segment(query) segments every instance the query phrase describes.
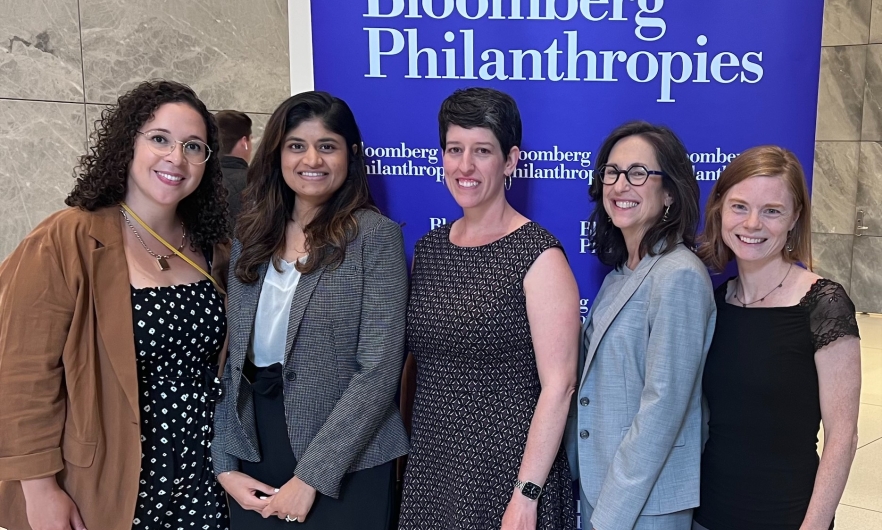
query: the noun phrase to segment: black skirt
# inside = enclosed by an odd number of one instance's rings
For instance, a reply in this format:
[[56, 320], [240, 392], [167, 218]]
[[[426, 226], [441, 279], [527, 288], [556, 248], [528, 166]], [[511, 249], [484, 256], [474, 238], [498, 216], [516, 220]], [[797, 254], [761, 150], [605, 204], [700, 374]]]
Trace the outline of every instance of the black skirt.
[[[230, 498], [231, 530], [268, 530], [272, 529], [305, 530], [389, 530], [393, 514], [394, 500], [394, 460], [381, 465], [347, 474], [342, 480], [339, 498], [335, 499], [318, 493], [304, 523], [287, 522], [274, 516], [266, 519], [257, 512], [245, 510]], [[262, 460], [256, 463], [241, 461], [240, 471], [273, 487], [279, 488], [293, 477], [297, 463], [288, 437], [282, 391], [282, 366], [277, 364], [264, 368], [255, 368], [246, 364], [246, 374], [253, 383], [255, 417], [259, 448]]]

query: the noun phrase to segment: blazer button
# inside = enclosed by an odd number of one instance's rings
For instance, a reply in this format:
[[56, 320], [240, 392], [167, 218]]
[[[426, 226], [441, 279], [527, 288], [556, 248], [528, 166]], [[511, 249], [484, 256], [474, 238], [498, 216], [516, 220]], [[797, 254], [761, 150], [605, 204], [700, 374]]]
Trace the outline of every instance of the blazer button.
[[580, 405], [585, 406], [589, 405], [590, 401], [587, 397], [582, 397], [580, 400]]
[[581, 430], [579, 434], [580, 438], [585, 439], [589, 438], [590, 435], [588, 431], [586, 430]]
[[297, 377], [296, 372], [292, 371], [288, 371], [285, 375], [286, 380], [291, 381], [295, 381]]
[[235, 368], [234, 366], [234, 371], [239, 372], [241, 371], [241, 368], [237, 366]]

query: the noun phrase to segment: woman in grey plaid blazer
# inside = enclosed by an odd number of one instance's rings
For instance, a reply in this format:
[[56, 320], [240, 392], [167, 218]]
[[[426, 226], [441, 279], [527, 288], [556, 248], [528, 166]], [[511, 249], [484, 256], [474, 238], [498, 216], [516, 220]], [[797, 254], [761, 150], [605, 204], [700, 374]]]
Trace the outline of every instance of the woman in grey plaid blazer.
[[212, 453], [217, 477], [231, 497], [231, 528], [280, 528], [296, 520], [304, 529], [387, 529], [392, 511], [393, 460], [408, 452], [407, 438], [394, 399], [403, 361], [407, 274], [401, 227], [377, 213], [368, 189], [360, 134], [350, 109], [342, 100], [319, 91], [289, 97], [271, 116], [252, 165], [231, 259], [228, 309], [230, 336], [229, 357], [223, 377], [224, 394], [217, 408]]

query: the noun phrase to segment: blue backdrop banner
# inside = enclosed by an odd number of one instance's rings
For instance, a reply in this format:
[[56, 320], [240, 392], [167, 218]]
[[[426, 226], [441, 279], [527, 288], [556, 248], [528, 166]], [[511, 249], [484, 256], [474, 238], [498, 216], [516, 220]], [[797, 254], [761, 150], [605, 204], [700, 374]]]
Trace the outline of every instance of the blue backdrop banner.
[[441, 101], [459, 87], [490, 86], [511, 94], [519, 104], [524, 126], [521, 159], [508, 197], [514, 207], [555, 234], [563, 243], [580, 287], [583, 317], [607, 270], [586, 249], [586, 221], [590, 208], [587, 192], [592, 176], [595, 155], [604, 137], [623, 121], [640, 119], [668, 125], [680, 135], [691, 154], [704, 203], [716, 178], [737, 153], [756, 144], [778, 144], [795, 151], [810, 177], [813, 159], [823, 0], [424, 0], [324, 0], [311, 2], [315, 87], [343, 98], [352, 107], [363, 133], [372, 189], [383, 212], [402, 224], [409, 255], [417, 239], [438, 225], [453, 221], [462, 214], [442, 182], [443, 172], [436, 117]]
[[813, 157], [823, 0], [728, 0], [712, 2], [697, 0], [324, 0], [311, 2], [315, 87], [343, 98], [352, 107], [364, 135], [372, 189], [383, 212], [403, 225], [407, 250], [430, 229], [460, 217], [460, 210], [445, 189], [437, 124], [439, 104], [457, 87], [490, 86], [511, 94], [519, 104], [524, 126], [521, 160], [508, 196], [514, 207], [561, 239], [579, 283], [584, 315], [606, 271], [586, 248], [587, 188], [592, 179], [593, 158], [606, 134], [626, 120], [641, 119], [670, 126], [679, 134], [691, 152], [704, 203], [717, 176], [737, 153], [754, 145], [775, 143], [795, 151], [810, 176]]

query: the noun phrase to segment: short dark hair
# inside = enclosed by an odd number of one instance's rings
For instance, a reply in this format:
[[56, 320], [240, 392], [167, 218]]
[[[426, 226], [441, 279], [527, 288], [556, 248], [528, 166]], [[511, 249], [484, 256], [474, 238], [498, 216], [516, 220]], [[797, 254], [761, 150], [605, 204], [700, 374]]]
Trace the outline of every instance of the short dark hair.
[[347, 245], [358, 235], [358, 227], [355, 212], [363, 208], [377, 211], [369, 189], [361, 135], [350, 107], [342, 100], [325, 92], [313, 91], [297, 94], [287, 99], [274, 111], [267, 124], [260, 143], [249, 168], [243, 200], [243, 210], [236, 224], [236, 235], [244, 247], [234, 272], [243, 283], [252, 283], [258, 279], [258, 266], [269, 261], [280, 271], [280, 256], [285, 247], [285, 229], [293, 211], [296, 193], [286, 184], [281, 168], [281, 155], [287, 133], [307, 120], [319, 119], [328, 130], [343, 137], [346, 143], [345, 150], [348, 159], [347, 176], [342, 185], [321, 208], [311, 222], [303, 229], [306, 239], [307, 260], [295, 266], [304, 275], [324, 266], [336, 267], [343, 261]]
[[90, 211], [117, 204], [124, 199], [127, 188], [130, 164], [134, 155], [134, 144], [140, 128], [153, 117], [159, 107], [168, 103], [185, 103], [201, 115], [206, 127], [208, 145], [212, 152], [206, 163], [202, 179], [196, 190], [178, 203], [177, 212], [185, 224], [192, 248], [206, 250], [218, 242], [228, 239], [227, 195], [218, 155], [218, 133], [215, 120], [204, 104], [190, 87], [173, 81], [155, 80], [144, 82], [118, 98], [117, 104], [103, 109], [91, 135], [92, 141], [88, 154], [81, 156], [76, 170], [77, 182], [65, 201], [66, 205]]
[[220, 156], [228, 155], [232, 150], [237, 142], [243, 137], [250, 137], [252, 133], [252, 122], [251, 118], [242, 112], [234, 110], [223, 110], [215, 113], [215, 119], [217, 123], [219, 131], [220, 147]]
[[[699, 188], [694, 176], [693, 167], [684, 144], [670, 128], [641, 121], [632, 121], [619, 126], [603, 142], [597, 157], [595, 169], [606, 164], [613, 148], [622, 139], [632, 136], [639, 136], [652, 146], [661, 169], [665, 174], [662, 178], [663, 189], [671, 195], [673, 201], [666, 219], [660, 218], [644, 235], [639, 248], [640, 256], [655, 255], [655, 248], [660, 242], [664, 243], [658, 251], [663, 254], [672, 250], [681, 239], [689, 249], [694, 249], [699, 216]], [[589, 191], [590, 198], [594, 203], [594, 208], [589, 218], [589, 244], [602, 263], [619, 268], [625, 264], [628, 258], [628, 253], [622, 232], [612, 222], [604, 207], [602, 198], [603, 186], [599, 175], [595, 173]]]
[[438, 115], [441, 150], [446, 149], [446, 135], [450, 126], [454, 125], [468, 129], [479, 127], [491, 130], [501, 146], [503, 158], [507, 157], [512, 147], [520, 146], [522, 138], [522, 123], [517, 105], [513, 98], [507, 94], [491, 88], [475, 87], [457, 90], [443, 101]]
[[785, 182], [794, 200], [795, 212], [799, 217], [789, 235], [790, 250], [785, 246], [781, 251], [784, 260], [791, 263], [801, 262], [812, 270], [811, 227], [811, 202], [803, 169], [796, 155], [785, 148], [773, 145], [766, 145], [751, 148], [738, 155], [725, 169], [713, 187], [705, 209], [705, 225], [698, 254], [709, 268], [717, 272], [722, 272], [730, 261], [735, 257], [733, 251], [722, 240], [722, 210], [725, 198], [732, 187], [748, 179], [759, 176], [780, 177]]

